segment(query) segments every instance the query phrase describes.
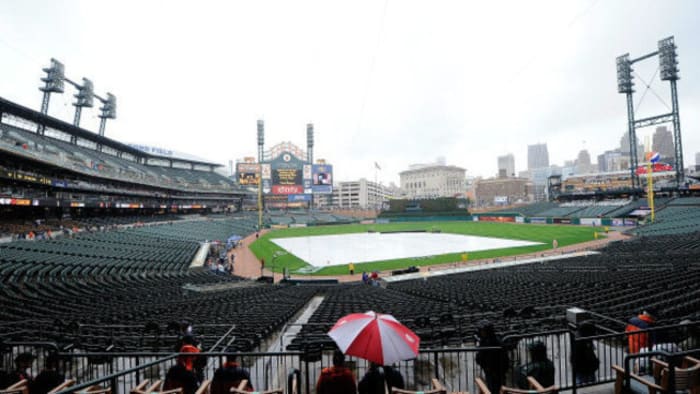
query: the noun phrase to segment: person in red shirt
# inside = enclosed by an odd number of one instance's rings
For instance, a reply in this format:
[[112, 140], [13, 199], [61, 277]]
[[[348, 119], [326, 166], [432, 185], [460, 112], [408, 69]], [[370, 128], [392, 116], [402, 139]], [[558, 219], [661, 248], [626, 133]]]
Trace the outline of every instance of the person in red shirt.
[[343, 353], [336, 349], [333, 356], [333, 366], [329, 367], [323, 369], [319, 377], [316, 388], [316, 394], [356, 394], [357, 390], [356, 381], [355, 377], [351, 370], [344, 365], [345, 357]]
[[197, 362], [200, 357], [194, 354], [202, 352], [196, 345], [193, 335], [185, 335], [182, 340], [182, 345], [179, 351], [181, 353], [193, 353], [193, 355], [187, 355], [181, 354], [178, 358], [178, 362], [182, 364], [188, 371], [195, 371], [197, 368]]
[[[655, 325], [656, 321], [654, 314], [646, 309], [639, 315], [630, 319], [626, 327], [625, 332], [629, 333], [637, 331], [651, 328]], [[642, 348], [650, 348], [654, 345], [651, 333], [644, 332], [644, 333], [629, 334], [628, 337], [629, 354], [638, 354]]]

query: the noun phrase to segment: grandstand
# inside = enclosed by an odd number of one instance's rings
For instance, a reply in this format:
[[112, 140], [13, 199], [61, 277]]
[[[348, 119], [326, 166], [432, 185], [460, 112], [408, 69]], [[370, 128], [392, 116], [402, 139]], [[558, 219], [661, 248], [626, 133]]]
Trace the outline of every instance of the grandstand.
[[[452, 388], [474, 390], [473, 378], [480, 373], [474, 361], [476, 328], [484, 318], [493, 322], [498, 332], [509, 339], [513, 365], [524, 359], [518, 347], [538, 337], [564, 345], [551, 355], [558, 358], [557, 384], [565, 388], [573, 387], [565, 354], [571, 346], [566, 310], [572, 306], [588, 310], [599, 331], [612, 336], [596, 345], [606, 368], [624, 357], [624, 321], [646, 307], [661, 311], [659, 323], [673, 325], [684, 319], [700, 320], [700, 199], [689, 197], [657, 198], [656, 220], [631, 230], [638, 238], [610, 244], [594, 255], [556, 258], [508, 267], [496, 264], [468, 272], [393, 281], [379, 288], [358, 283], [332, 284], [322, 281], [269, 283], [217, 272], [193, 264], [211, 240], [224, 242], [233, 235], [246, 238], [260, 229], [253, 214], [236, 212], [252, 194], [216, 172], [217, 164], [152, 155], [0, 98], [0, 206], [2, 210], [0, 258], [0, 367], [7, 368], [14, 356], [26, 350], [42, 355], [56, 351], [62, 356], [62, 371], [78, 379], [80, 384], [99, 384], [124, 393], [134, 386], [133, 373], [163, 378], [180, 337], [178, 326], [183, 319], [192, 323], [201, 347], [215, 357], [203, 373], [210, 377], [222, 354], [243, 353], [257, 386], [272, 387], [282, 381], [289, 367], [303, 370], [304, 393], [312, 393], [318, 370], [329, 362], [326, 354], [336, 347], [326, 332], [344, 314], [369, 310], [393, 314], [422, 338], [419, 358], [399, 365], [411, 389], [425, 389], [428, 376], [438, 376]], [[639, 223], [635, 213], [648, 206], [645, 198], [538, 203], [486, 213], [560, 223], [620, 226]], [[311, 226], [357, 222], [349, 214], [296, 209], [266, 211], [263, 222], [267, 227]], [[355, 359], [358, 375], [368, 366]], [[611, 376], [601, 372], [599, 381], [611, 381]], [[469, 217], [465, 209], [460, 211], [459, 221]]]

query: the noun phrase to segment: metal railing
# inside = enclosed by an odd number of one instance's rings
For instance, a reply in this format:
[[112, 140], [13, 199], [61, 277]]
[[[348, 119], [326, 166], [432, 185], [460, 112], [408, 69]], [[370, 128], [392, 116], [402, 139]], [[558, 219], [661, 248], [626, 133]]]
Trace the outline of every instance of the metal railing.
[[[394, 367], [402, 374], [407, 388], [415, 390], [425, 390], [430, 388], [432, 378], [437, 378], [451, 390], [477, 392], [474, 379], [484, 375], [476, 360], [479, 350], [505, 350], [509, 356], [509, 363], [503, 384], [516, 388], [519, 369], [531, 361], [528, 346], [536, 341], [542, 341], [547, 349], [547, 356], [554, 364], [555, 370], [554, 383], [562, 390], [570, 389], [575, 393], [577, 388], [615, 381], [612, 365], [624, 366], [627, 372], [635, 369], [630, 360], [650, 357], [658, 353], [631, 355], [628, 350], [628, 338], [632, 335], [645, 333], [658, 338], [665, 336], [678, 341], [692, 336], [691, 331], [697, 332], [700, 322], [686, 324], [666, 326], [636, 331], [632, 334], [621, 332], [609, 333], [579, 338], [570, 330], [558, 330], [503, 337], [503, 347], [470, 347], [423, 349], [415, 359], [397, 363]], [[192, 357], [192, 353], [143, 352], [137, 353], [98, 352], [88, 353], [75, 349], [59, 352], [61, 372], [82, 384], [66, 389], [64, 393], [73, 392], [96, 384], [112, 388], [114, 394], [126, 393], [144, 379], [164, 379], [169, 368], [176, 364], [179, 355]], [[231, 353], [223, 352], [198, 352], [197, 357], [205, 358], [200, 375], [202, 379], [212, 378], [215, 370], [223, 364], [226, 356], [235, 355], [239, 363], [250, 372], [251, 381], [256, 389], [267, 389], [287, 386], [288, 371], [297, 370], [297, 381], [302, 393], [312, 394], [322, 369], [332, 364], [332, 351], [324, 350], [324, 346], [306, 346], [303, 351]], [[599, 362], [593, 381], [576, 384], [577, 365], [573, 363], [577, 343], [591, 342]], [[12, 351], [3, 354], [2, 359], [7, 367], [12, 355], [31, 350], [38, 358], [35, 365], [41, 365], [46, 356], [58, 350], [53, 343], [43, 342], [11, 343], [6, 341], [5, 346], [11, 346]], [[345, 364], [353, 370], [358, 380], [368, 371], [369, 363], [363, 359], [348, 357]], [[690, 346], [698, 354], [700, 343], [692, 342]]]

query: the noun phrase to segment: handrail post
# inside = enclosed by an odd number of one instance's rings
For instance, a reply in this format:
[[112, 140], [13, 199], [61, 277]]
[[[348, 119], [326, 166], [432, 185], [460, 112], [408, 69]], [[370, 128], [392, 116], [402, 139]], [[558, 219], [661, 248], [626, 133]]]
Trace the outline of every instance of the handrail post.
[[578, 382], [576, 380], [576, 372], [577, 368], [576, 357], [576, 343], [577, 339], [574, 332], [570, 328], [569, 333], [570, 342], [571, 360], [571, 368], [572, 390], [572, 394], [577, 394], [577, 386]]
[[439, 367], [438, 362], [439, 360], [437, 351], [433, 353], [434, 357], [435, 373], [435, 378], [439, 380], [440, 379], [439, 374]]

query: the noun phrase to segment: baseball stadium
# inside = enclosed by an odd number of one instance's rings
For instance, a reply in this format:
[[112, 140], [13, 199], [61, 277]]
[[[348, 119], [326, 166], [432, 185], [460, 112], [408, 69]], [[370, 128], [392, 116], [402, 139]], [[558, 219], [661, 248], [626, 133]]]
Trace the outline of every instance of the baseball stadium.
[[[682, 156], [655, 172], [639, 173], [635, 162], [612, 183], [596, 175], [549, 179], [547, 199], [477, 209], [465, 195], [421, 199], [394, 197], [375, 209], [343, 209], [332, 206], [336, 165], [315, 157], [315, 124], [306, 124], [306, 147], [285, 140], [266, 147], [265, 121], [252, 119], [249, 132], [250, 154], [228, 174], [222, 164], [157, 147], [128, 143], [108, 136], [106, 122], [118, 122], [116, 96], [96, 94], [90, 80], [71, 81], [61, 61], [51, 58], [42, 78], [43, 105], [37, 110], [0, 97], [0, 394], [135, 393], [277, 393], [370, 392], [366, 378], [380, 376], [380, 393], [459, 393], [654, 392], [698, 392], [700, 384], [700, 199], [699, 180], [684, 172]], [[75, 115], [71, 123], [48, 114], [52, 97], [75, 91]], [[323, 388], [334, 380], [333, 370], [353, 378], [351, 391]], [[81, 110], [98, 112], [100, 132], [81, 127]], [[630, 57], [618, 59], [618, 75], [629, 72]], [[646, 123], [677, 120], [678, 111]], [[619, 92], [633, 94], [623, 74]], [[675, 51], [672, 38], [659, 51]], [[664, 81], [675, 85], [674, 68]]]

